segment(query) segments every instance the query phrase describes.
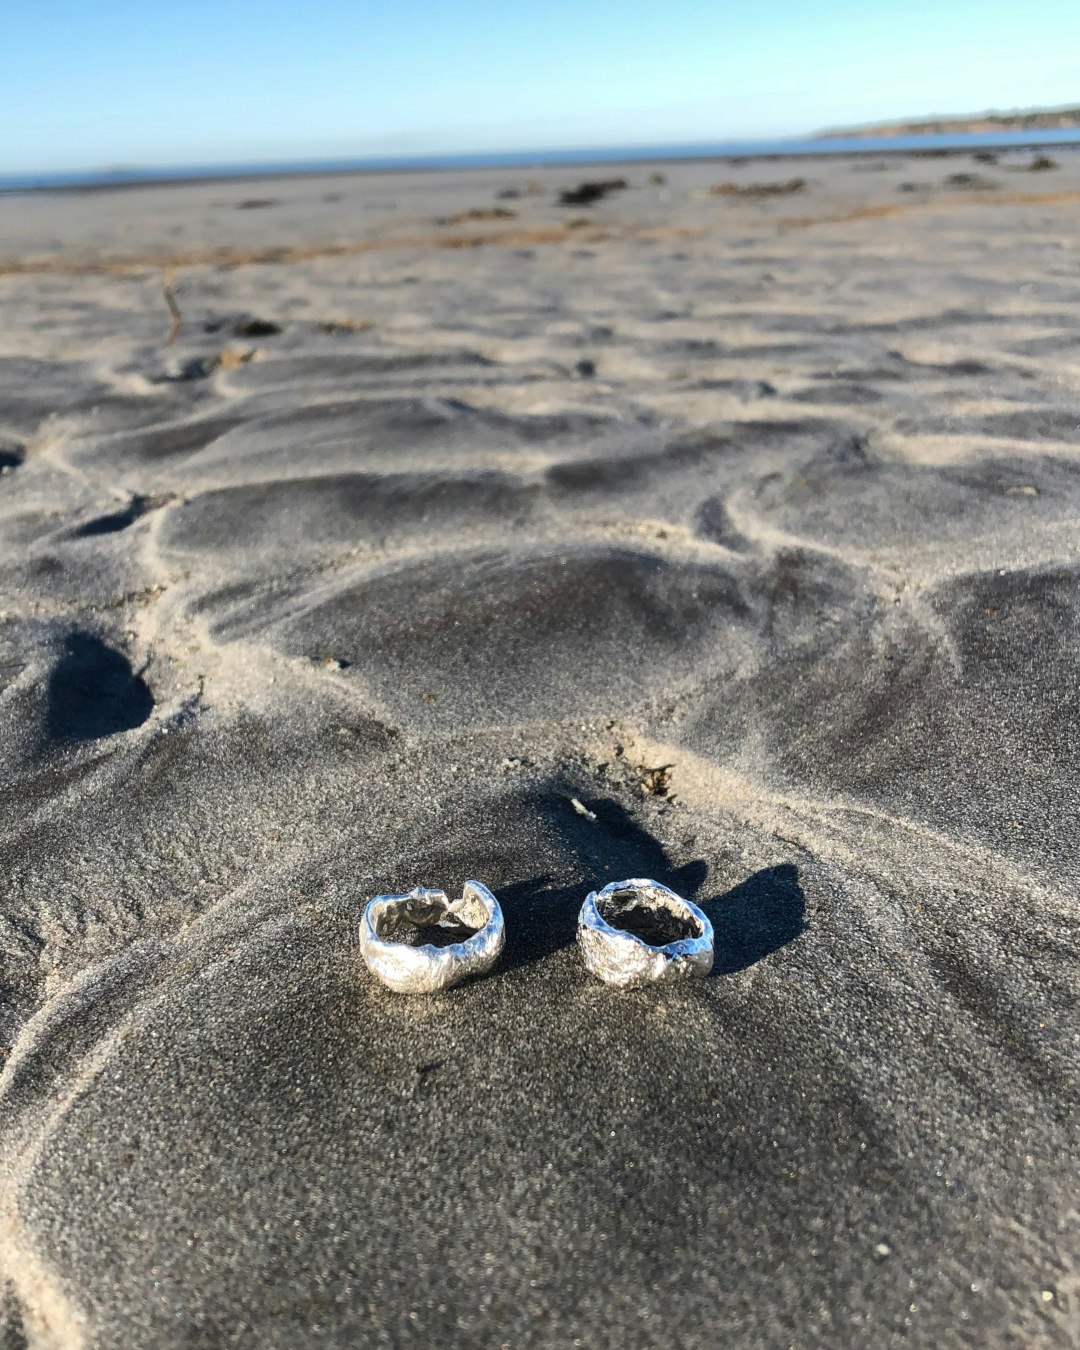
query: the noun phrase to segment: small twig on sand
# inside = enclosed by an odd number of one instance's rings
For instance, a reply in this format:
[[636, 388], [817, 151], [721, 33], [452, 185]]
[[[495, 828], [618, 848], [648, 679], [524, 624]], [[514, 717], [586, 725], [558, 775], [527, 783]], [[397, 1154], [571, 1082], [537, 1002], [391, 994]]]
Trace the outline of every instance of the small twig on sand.
[[172, 270], [166, 268], [163, 279], [163, 297], [172, 317], [170, 329], [166, 341], [166, 346], [172, 345], [177, 337], [181, 323], [181, 313], [172, 288]]
[[577, 797], [571, 797], [570, 802], [575, 812], [592, 822], [596, 822], [598, 816], [583, 804]]

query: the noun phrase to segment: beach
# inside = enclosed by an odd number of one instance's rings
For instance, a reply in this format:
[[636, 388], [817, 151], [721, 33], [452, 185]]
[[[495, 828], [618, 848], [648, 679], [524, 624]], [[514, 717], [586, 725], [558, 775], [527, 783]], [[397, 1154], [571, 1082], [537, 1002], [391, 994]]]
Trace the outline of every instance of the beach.
[[[402, 1346], [1066, 1347], [1080, 1335], [1077, 1175], [1077, 811], [1080, 794], [1080, 150], [1025, 151], [298, 177], [0, 197], [0, 1268], [3, 1347]], [[356, 936], [365, 900], [421, 884], [454, 891], [472, 877], [493, 889], [506, 917], [506, 950], [491, 974], [430, 997], [392, 994], [363, 965]], [[710, 977], [617, 992], [586, 972], [574, 937], [587, 892], [632, 877], [653, 878], [703, 907], [716, 932]]]

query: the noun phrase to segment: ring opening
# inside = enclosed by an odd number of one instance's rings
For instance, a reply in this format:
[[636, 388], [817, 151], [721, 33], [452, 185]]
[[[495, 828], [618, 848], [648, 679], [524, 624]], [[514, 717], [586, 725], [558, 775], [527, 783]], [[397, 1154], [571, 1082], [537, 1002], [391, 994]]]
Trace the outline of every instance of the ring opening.
[[388, 904], [382, 913], [375, 918], [373, 926], [377, 935], [384, 940], [413, 946], [430, 945], [436, 947], [444, 947], [465, 941], [486, 925], [487, 917], [483, 903], [471, 896], [453, 912], [449, 912], [451, 903], [445, 895], [422, 897], [407, 896]]
[[683, 939], [702, 936], [701, 925], [680, 906], [678, 908], [662, 893], [628, 888], [599, 899], [598, 906], [603, 918], [614, 928], [631, 933], [650, 946], [661, 947]]

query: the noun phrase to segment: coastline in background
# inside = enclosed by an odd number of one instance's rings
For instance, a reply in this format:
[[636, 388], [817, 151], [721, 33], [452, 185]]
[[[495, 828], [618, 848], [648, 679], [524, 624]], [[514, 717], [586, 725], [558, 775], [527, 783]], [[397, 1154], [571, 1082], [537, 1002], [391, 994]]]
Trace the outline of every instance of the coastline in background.
[[961, 117], [925, 117], [913, 120], [880, 122], [863, 125], [832, 128], [818, 132], [817, 138], [825, 139], [848, 138], [875, 138], [914, 135], [943, 135], [973, 133], [1018, 132], [1023, 134], [1040, 131], [1080, 129], [1080, 106], [1063, 106], [1056, 108], [1018, 110], [1006, 113], [990, 111]]
[[798, 157], [844, 154], [962, 152], [983, 148], [1013, 149], [1080, 144], [1080, 127], [1039, 130], [964, 132], [924, 135], [876, 135], [868, 133], [822, 133], [820, 137], [655, 146], [635, 146], [471, 154], [456, 154], [169, 167], [120, 168], [36, 174], [0, 175], [0, 192], [107, 189], [209, 180], [331, 173], [539, 167], [545, 165], [614, 163], [709, 159]]

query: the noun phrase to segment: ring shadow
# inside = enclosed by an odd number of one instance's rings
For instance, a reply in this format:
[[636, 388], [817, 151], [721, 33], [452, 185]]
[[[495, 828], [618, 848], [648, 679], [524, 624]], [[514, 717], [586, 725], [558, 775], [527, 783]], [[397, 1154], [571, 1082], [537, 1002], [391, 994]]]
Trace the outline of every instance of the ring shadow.
[[805, 897], [795, 864], [786, 863], [758, 870], [737, 886], [701, 905], [713, 924], [715, 947], [713, 976], [735, 973], [755, 964], [796, 939], [808, 928]]
[[639, 824], [618, 801], [604, 798], [583, 802], [596, 819], [591, 821], [571, 810], [567, 791], [538, 795], [533, 804], [563, 838], [581, 866], [581, 873], [596, 880], [560, 885], [544, 874], [499, 889], [499, 901], [504, 913], [509, 939], [502, 964], [506, 970], [533, 964], [576, 941], [578, 914], [585, 896], [584, 885], [597, 889], [611, 881], [633, 877], [650, 877], [698, 904], [712, 921], [715, 937], [714, 976], [737, 973], [796, 939], [807, 927], [805, 898], [795, 865], [789, 863], [762, 869], [728, 891], [705, 901], [695, 898], [709, 871], [703, 859], [675, 867], [660, 842]]

